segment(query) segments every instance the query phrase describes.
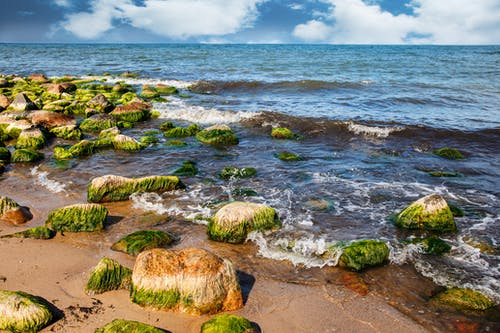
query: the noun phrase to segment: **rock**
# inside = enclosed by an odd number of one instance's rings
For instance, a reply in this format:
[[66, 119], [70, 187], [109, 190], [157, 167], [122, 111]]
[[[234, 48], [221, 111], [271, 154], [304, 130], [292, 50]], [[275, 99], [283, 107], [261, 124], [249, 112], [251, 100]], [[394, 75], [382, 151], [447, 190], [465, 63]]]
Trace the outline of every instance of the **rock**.
[[226, 167], [220, 172], [219, 176], [223, 179], [238, 178], [247, 178], [254, 177], [257, 173], [256, 169], [254, 168], [242, 168], [230, 167]]
[[112, 259], [104, 257], [99, 262], [94, 268], [88, 281], [85, 288], [86, 293], [90, 295], [100, 294], [107, 291], [123, 289], [130, 289], [132, 270], [121, 265], [116, 261]]
[[43, 133], [40, 129], [36, 128], [26, 129], [21, 131], [20, 135], [18, 136], [17, 141], [15, 147], [18, 149], [28, 148], [39, 149], [43, 147], [46, 143], [46, 139]]
[[235, 315], [229, 314], [221, 314], [216, 316], [202, 324], [201, 333], [220, 333], [224, 332], [239, 333], [257, 333], [257, 331], [254, 327], [250, 321], [243, 317]]
[[389, 248], [385, 242], [374, 240], [362, 240], [353, 242], [346, 246], [342, 246], [342, 254], [339, 260], [339, 266], [351, 268], [357, 271], [361, 270], [366, 267], [380, 265], [387, 261], [389, 256]]
[[194, 93], [201, 94], [213, 94], [217, 92], [217, 87], [215, 83], [214, 82], [206, 81], [198, 81], [188, 87], [188, 90]]
[[420, 244], [423, 246], [423, 247], [426, 253], [431, 254], [441, 255], [442, 254], [447, 253], [451, 250], [451, 246], [443, 240], [440, 238], [436, 236], [431, 236], [418, 241], [416, 242]]
[[158, 137], [154, 135], [144, 135], [146, 136], [141, 136], [139, 141], [144, 145], [153, 145], [158, 143], [159, 141]]
[[99, 134], [98, 140], [94, 142], [95, 148], [105, 148], [112, 147], [113, 145], [113, 139], [122, 132], [115, 126], [108, 129], [102, 130]]
[[297, 154], [286, 151], [285, 151], [277, 154], [276, 157], [283, 161], [289, 162], [290, 161], [299, 161], [303, 160], [303, 158]]
[[8, 148], [4, 147], [0, 147], [0, 161], [4, 163], [6, 163], [10, 162], [11, 158], [11, 154]]
[[452, 307], [459, 310], [478, 310], [482, 311], [486, 310], [495, 306], [493, 302], [485, 296], [479, 292], [464, 288], [451, 288], [438, 294], [432, 298], [432, 301], [440, 304]]
[[113, 244], [111, 248], [113, 250], [123, 252], [133, 256], [135, 256], [143, 251], [148, 250], [155, 248], [160, 248], [165, 247], [173, 243], [175, 239], [172, 235], [166, 232], [161, 231], [157, 230], [141, 230], [128, 235]]
[[98, 111], [103, 113], [107, 113], [113, 110], [114, 107], [112, 103], [102, 94], [98, 94], [93, 98], [87, 102], [87, 106], [97, 110]]
[[10, 105], [12, 101], [6, 96], [2, 94], [0, 94], [0, 111], [4, 110], [5, 109]]
[[27, 116], [30, 117], [33, 124], [42, 126], [50, 130], [56, 127], [67, 126], [76, 126], [76, 119], [72, 116], [50, 111], [45, 111], [42, 110], [38, 111], [33, 111]]
[[184, 161], [181, 167], [174, 171], [174, 174], [180, 176], [193, 176], [197, 174], [198, 173], [198, 169], [196, 167], [196, 163], [192, 161], [188, 160], [189, 161]]
[[162, 330], [150, 325], [145, 324], [140, 322], [120, 319], [116, 319], [102, 327], [97, 329], [94, 333], [164, 333], [167, 331]]
[[48, 227], [56, 231], [65, 232], [63, 231], [72, 232], [88, 232], [99, 231], [104, 228], [104, 223], [108, 215], [108, 211], [105, 207], [98, 204], [76, 204], [54, 210], [49, 213], [47, 220], [45, 224]]
[[12, 155], [11, 162], [14, 163], [30, 163], [37, 162], [45, 158], [43, 153], [26, 148], [27, 149], [16, 149]]
[[72, 102], [64, 99], [59, 100], [53, 101], [44, 105], [42, 109], [47, 111], [60, 112], [64, 112], [65, 108], [72, 104]]
[[324, 199], [313, 199], [306, 202], [305, 201], [305, 206], [310, 209], [318, 211], [325, 211], [332, 210], [334, 207], [333, 203], [328, 200]]
[[9, 84], [8, 80], [4, 78], [0, 78], [0, 88], [5, 88], [9, 86]]
[[32, 74], [27, 77], [31, 80], [31, 81], [40, 83], [44, 83], [48, 82], [48, 81], [47, 77], [43, 74], [42, 74], [36, 73], [38, 74]]
[[432, 151], [433, 153], [434, 154], [440, 157], [441, 157], [454, 160], [457, 159], [464, 159], [464, 157], [461, 152], [454, 148], [448, 148], [447, 147], [438, 149]]
[[144, 149], [146, 146], [133, 138], [125, 135], [120, 134], [115, 136], [112, 140], [112, 143], [114, 148], [119, 150], [132, 151], [138, 151]]
[[187, 128], [179, 127], [174, 127], [163, 132], [164, 137], [171, 138], [178, 138], [189, 137], [193, 135]]
[[15, 225], [23, 224], [30, 220], [32, 217], [27, 208], [21, 206], [16, 202], [10, 198], [5, 196], [0, 196], [0, 219], [11, 223]]
[[236, 135], [229, 126], [225, 125], [215, 125], [204, 129], [196, 134], [196, 139], [201, 142], [206, 144], [215, 145], [235, 145], [239, 143], [239, 141]]
[[138, 78], [139, 76], [139, 74], [128, 71], [121, 73], [122, 78], [123, 77], [128, 78]]
[[29, 121], [25, 119], [20, 119], [22, 120], [17, 120], [11, 121], [7, 127], [5, 129], [5, 133], [7, 133], [10, 137], [15, 138], [16, 138], [20, 135], [21, 131], [29, 129], [33, 127], [33, 125]]
[[159, 94], [164, 95], [178, 94], [178, 92], [179, 92], [177, 88], [173, 86], [168, 86], [164, 84], [157, 84], [155, 87], [155, 89]]
[[395, 216], [395, 224], [400, 227], [411, 229], [417, 229], [430, 230], [438, 232], [445, 232], [456, 231], [456, 227], [453, 215], [446, 201], [439, 194], [432, 194], [417, 200], [410, 205], [398, 214]]
[[80, 129], [86, 132], [97, 132], [114, 127], [118, 124], [117, 123], [114, 117], [108, 114], [96, 114], [84, 120], [80, 125]]
[[0, 290], [0, 330], [7, 330], [13, 332], [37, 332], [49, 324], [52, 320], [53, 316], [47, 304], [34, 296], [21, 291], [13, 292], [15, 291]]
[[432, 177], [462, 177], [463, 175], [458, 172], [450, 171], [431, 171], [427, 173]]
[[136, 98], [134, 98], [129, 104], [117, 106], [110, 114], [118, 121], [132, 122], [132, 123], [146, 120], [150, 118], [150, 113], [152, 109], [152, 105], [150, 103], [146, 103]]
[[88, 140], [82, 140], [74, 145], [73, 145], [67, 149], [63, 147], [59, 146], [54, 148], [54, 153], [53, 158], [59, 160], [63, 160], [70, 159], [83, 156], [88, 156], [92, 155], [96, 147], [94, 143]]
[[1, 237], [0, 238], [22, 238], [39, 239], [48, 240], [46, 239], [51, 239], [56, 236], [56, 232], [44, 226], [39, 226], [41, 227], [36, 227], [12, 234], [3, 236]]
[[243, 306], [243, 301], [240, 286], [237, 278], [235, 269], [230, 261], [219, 257], [203, 249], [189, 248], [181, 250], [154, 249], [140, 253], [137, 257], [132, 276], [131, 298], [133, 302], [143, 306], [161, 310], [168, 310], [192, 314], [211, 314], [223, 311], [231, 311], [239, 309]]
[[156, 192], [160, 193], [173, 190], [184, 188], [184, 186], [177, 176], [153, 176], [138, 178], [129, 178], [112, 175], [103, 176], [94, 178], [88, 186], [88, 202], [106, 202], [127, 200], [131, 194], [141, 191], [146, 192]]
[[140, 96], [143, 98], [148, 99], [152, 99], [160, 96], [160, 94], [152, 87], [148, 85], [144, 85], [143, 84], [142, 89]]
[[42, 87], [46, 88], [47, 92], [51, 94], [58, 95], [65, 93], [76, 91], [77, 88], [75, 84], [67, 82], [62, 83], [46, 84]]
[[279, 128], [273, 128], [271, 134], [272, 137], [276, 139], [293, 139], [296, 137], [295, 136], [291, 130], [287, 128], [281, 127], [277, 127]]
[[181, 140], [169, 140], [169, 141], [165, 143], [165, 145], [175, 147], [186, 147], [188, 144], [185, 142]]
[[281, 226], [276, 211], [272, 208], [265, 205], [247, 202], [234, 202], [224, 206], [216, 213], [214, 217], [209, 223], [207, 227], [207, 233], [210, 239], [217, 241], [232, 243], [243, 243], [249, 232], [257, 230], [267, 230], [277, 228]]
[[15, 97], [11, 104], [9, 106], [11, 109], [19, 111], [24, 111], [33, 110], [37, 109], [37, 107], [30, 99], [26, 94], [22, 93], [18, 93]]
[[83, 135], [81, 130], [74, 125], [69, 125], [67, 126], [63, 126], [52, 128], [50, 131], [50, 133], [59, 138], [61, 138], [65, 140], [81, 140], [81, 139]]

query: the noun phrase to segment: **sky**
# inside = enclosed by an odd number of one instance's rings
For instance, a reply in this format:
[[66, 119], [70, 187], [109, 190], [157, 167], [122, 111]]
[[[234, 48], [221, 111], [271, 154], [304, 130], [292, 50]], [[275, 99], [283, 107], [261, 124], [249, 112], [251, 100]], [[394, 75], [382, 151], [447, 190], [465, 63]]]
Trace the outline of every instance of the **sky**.
[[311, 43], [344, 44], [500, 44], [500, 0], [304, 0], [300, 1], [270, 0], [0, 0], [0, 42], [62, 42], [173, 43]]

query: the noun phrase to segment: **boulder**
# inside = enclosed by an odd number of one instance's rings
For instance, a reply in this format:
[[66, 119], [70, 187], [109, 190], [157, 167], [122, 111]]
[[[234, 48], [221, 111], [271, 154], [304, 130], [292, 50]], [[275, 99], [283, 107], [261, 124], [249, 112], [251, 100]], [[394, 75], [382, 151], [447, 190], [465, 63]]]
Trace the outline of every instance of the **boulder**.
[[143, 98], [148, 99], [152, 99], [160, 96], [160, 95], [155, 89], [155, 88], [148, 85], [143, 85], [142, 88], [140, 96]]
[[47, 83], [48, 81], [47, 77], [43, 74], [37, 73], [36, 74], [32, 74], [28, 76], [29, 79], [34, 82], [43, 83]]
[[210, 239], [217, 241], [232, 243], [243, 243], [249, 232], [257, 230], [267, 230], [277, 228], [281, 226], [277, 213], [273, 208], [265, 205], [247, 202], [234, 202], [224, 206], [216, 213], [214, 217], [209, 223], [207, 229], [207, 233]]
[[97, 177], [92, 180], [88, 186], [88, 202], [106, 202], [127, 200], [131, 194], [141, 191], [146, 192], [156, 192], [160, 193], [183, 188], [185, 187], [177, 176], [153, 176], [138, 178], [129, 178], [112, 175], [107, 175], [105, 176]]
[[50, 111], [39, 110], [41, 111], [33, 111], [27, 116], [30, 117], [33, 124], [42, 126], [50, 130], [56, 127], [67, 126], [76, 126], [76, 119], [72, 116]]
[[31, 148], [35, 149], [39, 149], [43, 147], [46, 143], [46, 139], [43, 133], [40, 129], [36, 128], [31, 128], [29, 129], [22, 130], [17, 139], [16, 146], [15, 144], [16, 149]]
[[414, 202], [395, 216], [395, 224], [400, 227], [411, 229], [418, 229], [429, 230], [439, 232], [445, 232], [456, 231], [456, 227], [453, 215], [445, 199], [437, 194], [432, 194], [421, 198]]
[[65, 108], [69, 106], [73, 102], [64, 99], [60, 99], [60, 100], [53, 101], [48, 103], [44, 105], [42, 109], [47, 111], [60, 112], [64, 112]]
[[92, 155], [95, 149], [95, 143], [88, 140], [81, 140], [81, 141], [70, 147], [66, 149], [60, 146], [54, 148], [54, 153], [53, 157], [58, 160], [65, 160], [83, 156], [87, 156]]
[[254, 177], [257, 173], [256, 169], [254, 168], [242, 168], [230, 167], [226, 167], [220, 172], [219, 176], [223, 179], [240, 178], [247, 178]]
[[44, 159], [44, 154], [40, 152], [27, 148], [23, 149], [17, 149], [13, 152], [11, 160], [12, 163], [32, 163], [37, 162], [43, 159]]
[[32, 217], [27, 208], [21, 206], [11, 198], [4, 196], [0, 196], [0, 219], [11, 223], [17, 225], [23, 224], [30, 220]]
[[114, 136], [112, 140], [112, 143], [114, 148], [119, 150], [132, 151], [138, 151], [144, 149], [146, 146], [132, 137], [121, 134], [117, 134], [119, 135]]
[[159, 94], [164, 95], [178, 94], [178, 92], [179, 92], [177, 88], [173, 86], [169, 86], [164, 84], [157, 84], [155, 87], [155, 89]]
[[2, 94], [0, 94], [0, 111], [4, 110], [5, 109], [10, 105], [12, 101], [6, 96]]
[[481, 293], [470, 289], [464, 288], [450, 288], [438, 294], [432, 298], [433, 302], [460, 310], [471, 310], [482, 311], [486, 310], [495, 306], [494, 302], [493, 302]]
[[1, 236], [0, 238], [22, 238], [39, 239], [48, 240], [46, 239], [51, 239], [56, 236], [56, 232], [44, 226], [39, 226], [41, 227], [36, 227], [12, 234]]
[[9, 106], [11, 109], [19, 111], [24, 111], [33, 110], [37, 109], [37, 107], [26, 94], [22, 93], [18, 93], [15, 97], [11, 104]]
[[196, 139], [201, 142], [206, 144], [215, 145], [235, 145], [239, 143], [239, 141], [236, 135], [229, 126], [225, 125], [215, 125], [209, 127], [202, 130], [196, 134]]
[[55, 231], [65, 232], [63, 231], [72, 232], [88, 232], [99, 231], [104, 228], [104, 223], [108, 215], [108, 211], [105, 207], [98, 204], [76, 204], [53, 210], [49, 214], [45, 225]]
[[94, 268], [90, 276], [85, 288], [86, 293], [90, 295], [98, 294], [113, 290], [124, 289], [129, 289], [131, 280], [132, 270], [121, 265], [116, 261], [112, 259], [104, 257], [99, 262]]
[[53, 315], [47, 304], [36, 297], [27, 293], [20, 291], [13, 292], [15, 291], [0, 290], [0, 330], [5, 330], [13, 332], [37, 332], [49, 324], [53, 320]]
[[279, 128], [273, 128], [271, 134], [272, 137], [276, 139], [293, 139], [296, 137], [295, 136], [291, 130], [287, 128], [281, 127], [277, 127]]
[[240, 333], [256, 333], [258, 332], [255, 328], [250, 321], [243, 317], [235, 315], [229, 314], [221, 314], [216, 316], [202, 324], [201, 333], [219, 333], [223, 332]]
[[131, 102], [126, 105], [122, 105], [118, 106], [110, 113], [117, 121], [136, 122], [146, 120], [150, 117], [150, 113], [152, 109], [152, 105], [141, 100], [135, 97]]
[[75, 84], [67, 82], [62, 82], [64, 83], [52, 83], [44, 84], [43, 87], [46, 88], [47, 92], [51, 94], [58, 95], [65, 93], [76, 91], [77, 88]]
[[81, 130], [75, 125], [70, 125], [66, 126], [61, 126], [50, 129], [50, 133], [59, 138], [61, 138], [65, 140], [81, 140], [81, 139], [83, 135]]
[[462, 153], [458, 150], [454, 148], [450, 148], [447, 147], [438, 149], [432, 151], [434, 155], [448, 159], [456, 160], [457, 159], [464, 159], [464, 157]]
[[190, 130], [186, 129], [188, 128], [178, 127], [173, 127], [175, 128], [167, 129], [167, 130], [163, 132], [164, 137], [171, 138], [178, 138], [189, 137], [193, 135]]
[[150, 325], [145, 324], [140, 322], [121, 319], [116, 319], [101, 328], [98, 328], [94, 333], [138, 333], [164, 333], [167, 331], [162, 330]]
[[223, 311], [231, 311], [239, 309], [243, 306], [243, 302], [241, 290], [236, 274], [236, 270], [230, 261], [219, 257], [203, 249], [189, 248], [181, 250], [154, 249], [140, 253], [136, 260], [132, 275], [131, 298], [133, 302], [143, 306], [161, 310], [168, 310], [192, 314], [211, 314]]
[[11, 138], [16, 138], [20, 135], [21, 131], [29, 129], [33, 127], [32, 123], [25, 119], [21, 119], [19, 120], [14, 120], [10, 121], [8, 126], [5, 128], [4, 132], [8, 134]]
[[339, 266], [346, 267], [359, 271], [366, 267], [380, 265], [387, 261], [389, 256], [389, 249], [386, 243], [382, 241], [372, 240], [362, 240], [360, 241], [356, 241], [342, 247], [342, 253], [339, 260]]
[[143, 251], [148, 250], [155, 248], [161, 248], [166, 247], [174, 242], [175, 239], [174, 236], [166, 232], [158, 230], [141, 230], [128, 235], [114, 243], [111, 248], [113, 250], [123, 252], [133, 256], [139, 255], [138, 254]]
[[88, 106], [98, 111], [103, 113], [107, 113], [113, 110], [113, 104], [102, 94], [98, 94], [93, 98], [87, 102], [87, 106]]
[[80, 129], [86, 132], [97, 132], [114, 127], [118, 124], [117, 123], [114, 117], [108, 114], [96, 114], [84, 120], [80, 125]]

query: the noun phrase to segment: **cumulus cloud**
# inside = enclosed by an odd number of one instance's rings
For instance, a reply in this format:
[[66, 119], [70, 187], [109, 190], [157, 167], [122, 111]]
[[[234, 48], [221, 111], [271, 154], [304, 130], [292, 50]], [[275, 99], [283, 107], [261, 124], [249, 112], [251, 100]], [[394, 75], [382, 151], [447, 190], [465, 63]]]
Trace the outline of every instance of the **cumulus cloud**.
[[[348, 0], [321, 0], [330, 5], [330, 10], [318, 19], [297, 25], [293, 32], [294, 36], [305, 41], [333, 43], [386, 44], [421, 43], [450, 44], [483, 44], [500, 42], [500, 3], [496, 0], [443, 0], [439, 1], [431, 0], [414, 0], [408, 5], [413, 9], [414, 15], [399, 14], [395, 15], [381, 9], [376, 1]], [[317, 34], [312, 30], [318, 29]]]
[[105, 32], [113, 28], [114, 22], [119, 21], [129, 24], [134, 27], [149, 30], [159, 35], [176, 38], [186, 38], [192, 36], [224, 35], [234, 33], [245, 27], [251, 26], [258, 14], [257, 6], [268, 0], [234, 0], [230, 1], [220, 0], [145, 0], [142, 5], [137, 5], [131, 0], [92, 0], [90, 12], [71, 13], [62, 24], [63, 28], [81, 38], [90, 39], [97, 38]]

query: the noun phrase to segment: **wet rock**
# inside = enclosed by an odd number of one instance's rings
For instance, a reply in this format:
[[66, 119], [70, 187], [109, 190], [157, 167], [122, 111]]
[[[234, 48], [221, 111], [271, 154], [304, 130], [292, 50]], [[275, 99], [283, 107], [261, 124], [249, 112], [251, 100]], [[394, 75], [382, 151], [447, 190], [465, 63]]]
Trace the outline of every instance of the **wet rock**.
[[23, 149], [17, 149], [13, 152], [11, 160], [12, 163], [32, 163], [40, 161], [44, 159], [44, 154], [40, 152], [27, 148]]
[[75, 125], [70, 125], [66, 126], [61, 126], [50, 129], [50, 133], [59, 138], [61, 138], [67, 140], [79, 140], [81, 139], [83, 135], [81, 130]]
[[273, 128], [271, 134], [272, 137], [276, 139], [293, 139], [296, 137], [295, 136], [291, 130], [287, 128], [281, 127], [277, 127], [279, 128]]
[[179, 92], [177, 88], [173, 86], [169, 86], [164, 84], [158, 84], [155, 86], [155, 90], [161, 95], [165, 95], [178, 94], [178, 92]]
[[33, 127], [32, 123], [25, 119], [22, 119], [18, 120], [4, 120], [10, 124], [5, 128], [4, 132], [13, 138], [17, 138], [23, 130], [25, 130], [29, 129]]
[[305, 206], [310, 209], [318, 211], [325, 211], [332, 210], [334, 207], [333, 203], [325, 199], [313, 199], [306, 202], [305, 201]]
[[438, 304], [449, 306], [456, 309], [461, 310], [477, 310], [481, 311], [486, 310], [495, 306], [493, 302], [485, 296], [479, 292], [470, 289], [462, 288], [451, 288], [447, 290], [440, 293], [433, 297], [432, 301]]
[[276, 153], [276, 157], [283, 161], [288, 162], [298, 161], [302, 161], [303, 159], [302, 157], [294, 153], [286, 151], [285, 151], [277, 154]]
[[215, 83], [207, 81], [199, 81], [194, 84], [190, 85], [188, 88], [189, 91], [199, 94], [212, 94], [217, 93], [217, 87]]
[[174, 171], [174, 174], [180, 176], [193, 176], [197, 174], [198, 170], [195, 162], [188, 160], [189, 161], [184, 161], [181, 167]]
[[72, 232], [88, 232], [99, 231], [104, 228], [104, 223], [108, 215], [108, 211], [105, 207], [98, 204], [76, 204], [54, 210], [50, 212], [46, 222], [46, 226], [56, 231], [65, 232], [63, 231]]
[[153, 176], [138, 178], [129, 178], [112, 175], [103, 176], [94, 178], [88, 186], [88, 202], [106, 202], [127, 200], [131, 194], [141, 191], [146, 192], [156, 192], [160, 193], [183, 188], [185, 187], [177, 176]]
[[89, 156], [93, 154], [96, 147], [94, 143], [88, 140], [82, 140], [74, 145], [73, 145], [66, 149], [60, 146], [54, 148], [54, 153], [53, 158], [59, 160], [65, 160], [83, 156]]
[[26, 94], [22, 93], [18, 93], [15, 97], [11, 104], [9, 106], [11, 109], [19, 111], [24, 111], [33, 110], [37, 109], [37, 107]]
[[11, 158], [11, 154], [8, 148], [4, 147], [0, 147], [0, 162], [5, 163], [6, 163], [10, 162]]
[[123, 252], [133, 256], [139, 255], [138, 254], [143, 251], [148, 250], [155, 248], [161, 248], [166, 247], [174, 242], [174, 236], [166, 232], [161, 231], [157, 230], [141, 230], [128, 235], [113, 244], [111, 248], [113, 250]]
[[114, 117], [108, 114], [96, 114], [84, 120], [80, 125], [80, 129], [86, 132], [97, 132], [114, 127], [118, 124], [117, 123]]
[[87, 106], [88, 106], [98, 111], [103, 113], [107, 113], [113, 110], [114, 107], [112, 103], [102, 94], [98, 94], [93, 98], [87, 102]]
[[235, 269], [230, 261], [219, 257], [203, 249], [189, 248], [188, 249], [178, 250], [155, 249], [143, 252], [138, 255], [133, 271], [132, 278], [131, 298], [133, 302], [143, 306], [161, 310], [168, 310], [192, 314], [211, 314], [223, 311], [231, 311], [239, 309], [243, 306], [242, 294]]
[[395, 216], [395, 224], [400, 227], [411, 229], [418, 229], [429, 230], [439, 232], [443, 232], [456, 231], [456, 227], [453, 215], [445, 199], [437, 194], [431, 194], [416, 201]]
[[63, 93], [67, 93], [71, 92], [76, 91], [77, 88], [75, 84], [67, 82], [62, 83], [44, 84], [43, 87], [45, 87], [48, 93], [56, 95], [59, 95]]
[[196, 139], [201, 142], [206, 144], [215, 145], [235, 145], [239, 143], [239, 141], [236, 135], [229, 126], [225, 125], [216, 125], [209, 127], [202, 130], [196, 134]]
[[223, 179], [240, 178], [248, 178], [253, 177], [257, 174], [257, 170], [254, 168], [242, 168], [230, 167], [226, 167], [220, 172], [219, 176]]
[[39, 149], [43, 147], [46, 143], [46, 139], [43, 133], [40, 129], [36, 128], [31, 128], [29, 129], [22, 130], [17, 139], [15, 147], [18, 149], [28, 148]]
[[25, 223], [31, 219], [32, 217], [27, 208], [21, 206], [11, 198], [4, 196], [0, 196], [0, 219], [11, 223], [15, 225], [20, 225]]
[[162, 330], [150, 325], [145, 324], [140, 322], [120, 319], [116, 319], [101, 328], [99, 328], [93, 333], [118, 333], [122, 332], [131, 333], [164, 333], [167, 331]]
[[33, 111], [27, 116], [30, 117], [33, 124], [42, 126], [50, 130], [56, 127], [67, 126], [76, 126], [76, 119], [72, 116], [50, 111], [45, 111], [39, 110], [41, 111]]
[[44, 105], [42, 109], [48, 111], [58, 112], [62, 112], [66, 109], [65, 108], [69, 106], [72, 102], [64, 99], [59, 100], [53, 101]]
[[235, 315], [229, 314], [221, 314], [216, 316], [202, 324], [201, 333], [219, 333], [223, 332], [240, 333], [257, 333], [257, 331], [250, 321], [243, 317]]
[[21, 238], [40, 239], [44, 240], [51, 239], [56, 236], [56, 232], [44, 226], [39, 226], [41, 227], [36, 227], [12, 234], [7, 235], [0, 237], [1, 238]]
[[367, 267], [380, 265], [386, 262], [389, 256], [389, 248], [385, 242], [374, 240], [363, 240], [361, 241], [356, 241], [342, 247], [342, 254], [339, 260], [339, 266], [346, 267], [359, 271]]
[[35, 73], [37, 74], [32, 74], [28, 76], [29, 79], [34, 82], [43, 83], [47, 83], [48, 81], [47, 77], [43, 74]]
[[10, 105], [12, 101], [6, 96], [2, 94], [0, 94], [0, 111], [4, 110]]
[[423, 247], [426, 253], [431, 254], [441, 255], [442, 254], [447, 253], [451, 250], [451, 246], [446, 242], [440, 238], [436, 236], [431, 236], [418, 241], [416, 242], [420, 244], [423, 246]]
[[124, 121], [133, 123], [146, 120], [150, 118], [150, 113], [152, 109], [152, 105], [141, 100], [135, 97], [131, 102], [125, 105], [121, 105], [116, 107], [110, 114], [118, 121]]
[[159, 97], [160, 95], [154, 88], [148, 85], [143, 85], [142, 88], [140, 96], [143, 98], [148, 99]]
[[129, 289], [131, 281], [132, 270], [121, 265], [116, 261], [112, 259], [104, 257], [99, 262], [94, 268], [90, 276], [85, 288], [86, 293], [90, 295], [99, 294], [112, 290]]
[[433, 153], [434, 154], [440, 157], [441, 157], [454, 160], [459, 159], [464, 159], [464, 157], [462, 153], [456, 149], [454, 148], [450, 148], [447, 147], [438, 149], [432, 151]]
[[120, 134], [115, 136], [112, 140], [112, 143], [114, 148], [119, 150], [132, 151], [138, 151], [144, 149], [146, 146], [140, 142], [129, 136], [123, 135], [124, 134]]
[[224, 206], [216, 213], [214, 217], [209, 223], [207, 227], [207, 233], [210, 239], [217, 241], [232, 243], [243, 243], [249, 232], [257, 230], [267, 230], [277, 228], [281, 226], [276, 211], [272, 208], [265, 205], [247, 202], [234, 202]]
[[15, 291], [0, 290], [0, 330], [7, 330], [13, 332], [37, 332], [49, 324], [52, 320], [53, 316], [47, 304], [36, 297], [27, 293], [19, 291], [13, 292]]

